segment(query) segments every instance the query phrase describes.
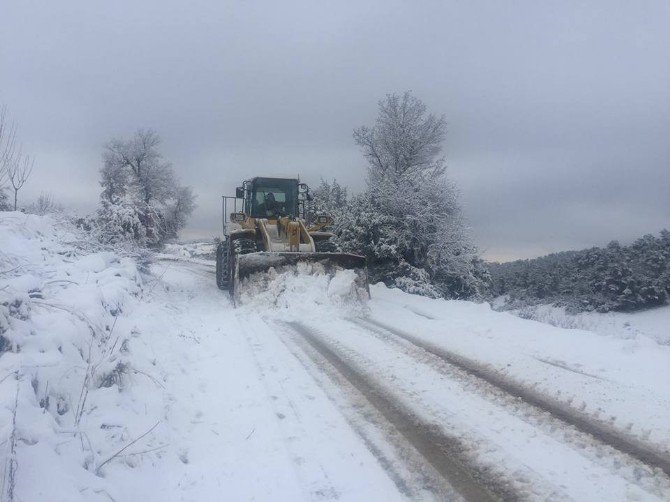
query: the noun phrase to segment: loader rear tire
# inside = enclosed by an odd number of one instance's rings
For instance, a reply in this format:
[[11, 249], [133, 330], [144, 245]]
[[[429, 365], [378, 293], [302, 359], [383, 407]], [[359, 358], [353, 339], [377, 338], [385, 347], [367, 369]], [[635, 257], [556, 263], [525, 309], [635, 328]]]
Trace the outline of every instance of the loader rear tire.
[[218, 288], [222, 290], [230, 290], [230, 275], [229, 252], [229, 243], [226, 241], [221, 241], [218, 245], [216, 251], [216, 280]]

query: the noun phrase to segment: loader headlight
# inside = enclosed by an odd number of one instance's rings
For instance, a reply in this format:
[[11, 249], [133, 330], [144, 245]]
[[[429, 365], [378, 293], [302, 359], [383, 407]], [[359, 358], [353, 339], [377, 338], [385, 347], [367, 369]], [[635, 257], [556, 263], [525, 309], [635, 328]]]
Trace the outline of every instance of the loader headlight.
[[243, 222], [246, 218], [246, 215], [243, 213], [231, 213], [230, 218], [232, 222], [236, 222], [239, 223]]
[[329, 222], [329, 217], [325, 215], [320, 215], [316, 217], [316, 222], [320, 224], [325, 224]]

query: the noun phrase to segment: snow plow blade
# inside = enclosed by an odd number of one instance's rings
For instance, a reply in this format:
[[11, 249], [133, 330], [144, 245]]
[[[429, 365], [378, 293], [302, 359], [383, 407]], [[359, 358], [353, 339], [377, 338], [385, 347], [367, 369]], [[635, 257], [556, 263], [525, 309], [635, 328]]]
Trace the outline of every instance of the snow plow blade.
[[246, 278], [254, 274], [266, 272], [271, 268], [280, 269], [284, 267], [295, 267], [299, 263], [320, 263], [327, 274], [334, 274], [339, 269], [355, 270], [357, 276], [356, 283], [357, 287], [363, 289], [369, 297], [369, 289], [366, 260], [364, 256], [347, 253], [316, 252], [312, 253], [288, 252], [257, 252], [237, 256], [234, 273], [234, 290]]

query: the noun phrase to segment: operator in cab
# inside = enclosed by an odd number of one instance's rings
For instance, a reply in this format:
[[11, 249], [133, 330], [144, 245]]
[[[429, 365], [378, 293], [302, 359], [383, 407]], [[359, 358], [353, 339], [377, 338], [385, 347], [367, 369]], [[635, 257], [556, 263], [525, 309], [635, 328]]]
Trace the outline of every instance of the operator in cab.
[[264, 202], [258, 206], [258, 212], [264, 217], [270, 219], [275, 219], [280, 217], [283, 213], [282, 209], [282, 205], [276, 201], [275, 195], [271, 192], [264, 195]]

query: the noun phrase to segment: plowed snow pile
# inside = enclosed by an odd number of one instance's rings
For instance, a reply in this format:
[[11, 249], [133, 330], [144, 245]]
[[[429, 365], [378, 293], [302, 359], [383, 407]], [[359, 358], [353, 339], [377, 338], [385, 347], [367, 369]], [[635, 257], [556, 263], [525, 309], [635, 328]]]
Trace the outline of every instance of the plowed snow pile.
[[270, 268], [267, 272], [257, 273], [242, 281], [240, 288], [239, 306], [245, 306], [251, 309], [273, 309], [280, 312], [290, 310], [293, 317], [302, 309], [310, 311], [320, 307], [340, 309], [359, 313], [363, 311], [368, 293], [356, 282], [358, 277], [354, 270], [337, 269], [334, 274], [328, 273], [320, 263], [298, 263], [297, 267]]

